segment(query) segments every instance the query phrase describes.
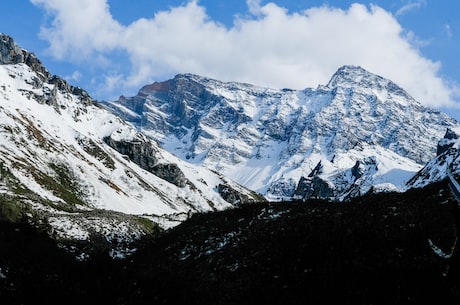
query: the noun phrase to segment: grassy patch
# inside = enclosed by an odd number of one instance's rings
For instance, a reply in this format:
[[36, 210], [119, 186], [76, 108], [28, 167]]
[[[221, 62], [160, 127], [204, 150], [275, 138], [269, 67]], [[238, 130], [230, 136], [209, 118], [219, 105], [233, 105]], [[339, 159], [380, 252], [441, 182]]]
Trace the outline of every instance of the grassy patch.
[[9, 222], [14, 223], [23, 220], [27, 214], [31, 212], [31, 208], [27, 205], [19, 202], [16, 198], [5, 194], [0, 194], [0, 221]]
[[4, 163], [0, 163], [0, 182], [6, 186], [7, 186], [9, 190], [13, 192], [14, 194], [21, 195], [31, 194], [32, 192], [26, 187], [18, 180]]
[[82, 187], [79, 182], [79, 178], [75, 175], [71, 169], [64, 164], [60, 164], [50, 163], [49, 166], [55, 173], [54, 177], [40, 172], [33, 172], [32, 174], [37, 182], [48, 190], [52, 191], [54, 195], [60, 198], [64, 201], [71, 206], [82, 205], [86, 205], [86, 202], [84, 200], [84, 195], [82, 191]]
[[35, 126], [31, 120], [24, 115], [25, 114], [20, 113], [22, 119], [28, 124], [24, 124], [25, 127], [29, 135], [29, 139], [33, 138], [37, 140], [41, 147], [47, 147], [48, 142], [47, 141], [42, 132]]
[[139, 216], [140, 217], [136, 217], [136, 219], [139, 224], [147, 233], [148, 234], [154, 234], [161, 233], [162, 230], [161, 229], [158, 225], [158, 224], [145, 217]]
[[90, 139], [86, 138], [81, 138], [77, 140], [79, 144], [82, 147], [85, 152], [93, 156], [98, 160], [102, 162], [108, 169], [114, 170], [115, 168], [115, 163], [113, 159], [101, 148], [102, 147]]
[[121, 193], [127, 196], [127, 194], [117, 185], [113, 182], [108, 179], [101, 177], [98, 179], [103, 182], [118, 193]]

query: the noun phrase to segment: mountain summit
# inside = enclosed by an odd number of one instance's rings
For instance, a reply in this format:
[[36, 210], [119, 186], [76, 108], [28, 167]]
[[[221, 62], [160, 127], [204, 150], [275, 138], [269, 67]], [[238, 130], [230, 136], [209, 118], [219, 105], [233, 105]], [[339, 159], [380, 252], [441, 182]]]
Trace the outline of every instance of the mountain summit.
[[379, 89], [379, 90], [386, 89], [392, 93], [401, 95], [413, 103], [417, 103], [414, 99], [401, 88], [390, 80], [384, 78], [378, 75], [374, 74], [359, 66], [353, 66], [349, 65], [347, 66], [342, 66], [335, 72], [326, 86], [328, 88], [332, 89], [336, 87], [352, 87], [356, 89], [360, 88], [364, 89], [368, 88]]
[[424, 107], [393, 82], [357, 66], [343, 66], [334, 74], [328, 84], [314, 89], [297, 90], [264, 88], [235, 82], [223, 82], [191, 74], [180, 74], [170, 80], [155, 83], [143, 87], [136, 96], [105, 104], [107, 108], [135, 124], [137, 128], [147, 135], [159, 141], [163, 147], [185, 160], [211, 168], [272, 199], [321, 197], [341, 200], [373, 190], [403, 190], [407, 180], [436, 155], [436, 144], [448, 128], [458, 128], [458, 123], [446, 114]]

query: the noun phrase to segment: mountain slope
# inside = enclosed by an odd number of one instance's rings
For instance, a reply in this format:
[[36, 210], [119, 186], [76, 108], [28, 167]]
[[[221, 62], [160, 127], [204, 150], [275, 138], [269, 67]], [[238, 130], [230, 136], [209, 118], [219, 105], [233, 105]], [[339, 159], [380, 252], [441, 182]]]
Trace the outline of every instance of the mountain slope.
[[175, 225], [192, 213], [224, 209], [237, 205], [244, 201], [262, 201], [261, 196], [244, 188], [221, 175], [200, 167], [188, 164], [160, 148], [158, 144], [137, 132], [135, 128], [98, 105], [83, 89], [71, 86], [58, 76], [52, 76], [35, 56], [17, 46], [11, 38], [0, 34], [0, 199], [1, 217], [13, 221], [24, 217], [45, 222], [57, 238], [84, 240], [99, 236], [106, 240], [135, 239], [153, 229], [155, 222], [164, 228]]
[[134, 124], [147, 135], [157, 140], [169, 151], [192, 163], [205, 165], [272, 199], [314, 197], [344, 199], [375, 190], [403, 190], [407, 180], [435, 155], [435, 144], [442, 136], [447, 128], [455, 128], [460, 125], [447, 115], [424, 107], [391, 81], [354, 66], [344, 66], [337, 71], [326, 86], [298, 91], [286, 89], [278, 90], [231, 82], [227, 83], [190, 74], [177, 75], [174, 79], [145, 86], [133, 97], [127, 98], [122, 96], [118, 101], [104, 104], [108, 108]]

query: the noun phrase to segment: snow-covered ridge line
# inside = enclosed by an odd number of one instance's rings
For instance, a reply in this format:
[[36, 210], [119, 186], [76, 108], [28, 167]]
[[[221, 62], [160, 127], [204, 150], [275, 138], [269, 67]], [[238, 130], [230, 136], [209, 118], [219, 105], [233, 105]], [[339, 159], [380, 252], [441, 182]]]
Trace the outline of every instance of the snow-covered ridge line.
[[408, 180], [436, 155], [436, 143], [448, 128], [458, 128], [458, 122], [441, 112], [424, 107], [393, 82], [355, 66], [343, 66], [334, 74], [328, 84], [314, 89], [295, 90], [285, 89], [279, 90], [232, 82], [224, 82], [191, 74], [179, 74], [173, 79], [144, 86], [135, 97], [124, 97], [104, 105], [115, 113], [130, 121], [145, 134], [160, 142], [162, 146], [184, 160], [205, 166], [228, 176], [251, 189], [260, 192], [272, 200], [287, 198], [327, 197], [341, 200], [371, 191], [404, 190]]

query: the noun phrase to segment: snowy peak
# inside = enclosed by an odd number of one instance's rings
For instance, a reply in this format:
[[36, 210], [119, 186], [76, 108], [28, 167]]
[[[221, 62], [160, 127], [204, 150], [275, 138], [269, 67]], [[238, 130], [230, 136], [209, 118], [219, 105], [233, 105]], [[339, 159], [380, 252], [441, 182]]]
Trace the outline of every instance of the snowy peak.
[[[340, 199], [365, 193], [370, 190], [404, 189], [406, 181], [428, 161], [436, 155], [436, 142], [442, 137], [446, 129], [458, 126], [456, 121], [445, 114], [423, 107], [401, 88], [391, 81], [355, 66], [344, 66], [337, 71], [326, 86], [298, 91], [286, 89], [280, 90], [233, 82], [224, 82], [190, 74], [181, 74], [170, 80], [143, 87], [138, 95], [107, 104], [106, 107], [132, 122], [144, 133], [160, 142], [164, 148], [185, 160], [206, 166], [234, 179], [240, 183], [273, 199], [288, 198], [302, 194], [321, 194], [331, 198]], [[312, 177], [308, 177], [319, 163], [322, 169]], [[325, 191], [314, 191], [315, 187]]]
[[380, 83], [385, 81], [385, 79], [375, 74], [371, 73], [365, 69], [359, 66], [346, 65], [339, 68], [333, 75], [327, 85], [328, 88], [332, 88], [340, 86], [345, 87], [351, 87], [359, 85], [362, 87], [368, 87], [362, 85], [375, 84]]
[[332, 77], [326, 87], [330, 89], [339, 88], [352, 88], [356, 90], [375, 90], [381, 93], [385, 93], [388, 95], [399, 96], [403, 98], [405, 102], [409, 101], [412, 103], [418, 104], [418, 102], [411, 97], [406, 91], [393, 82], [378, 75], [374, 74], [359, 66], [349, 66], [343, 66], [337, 70]]

